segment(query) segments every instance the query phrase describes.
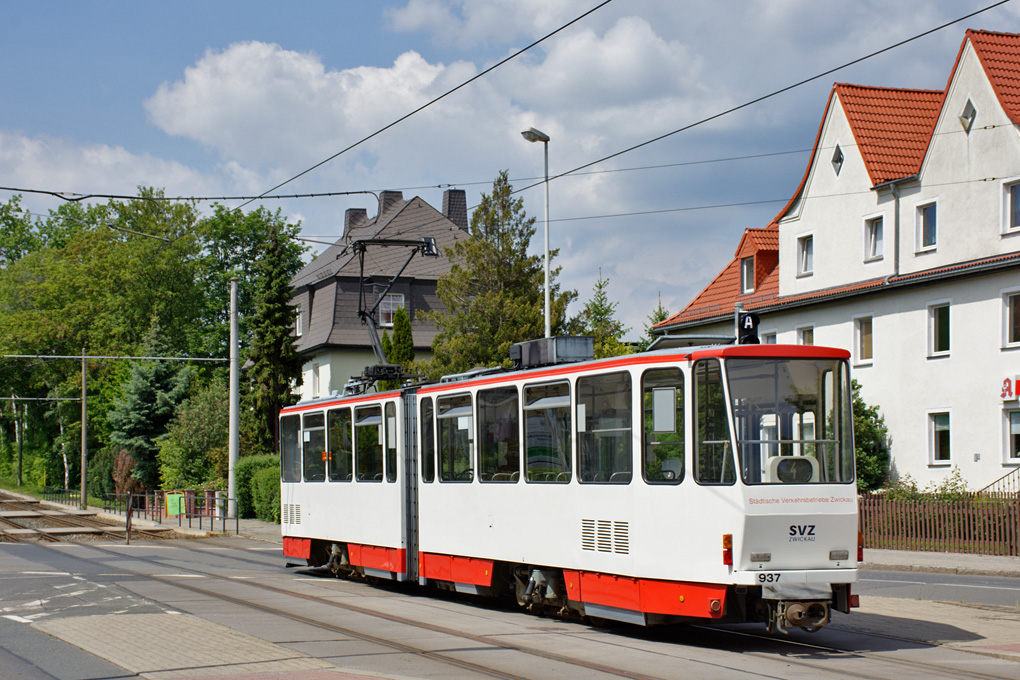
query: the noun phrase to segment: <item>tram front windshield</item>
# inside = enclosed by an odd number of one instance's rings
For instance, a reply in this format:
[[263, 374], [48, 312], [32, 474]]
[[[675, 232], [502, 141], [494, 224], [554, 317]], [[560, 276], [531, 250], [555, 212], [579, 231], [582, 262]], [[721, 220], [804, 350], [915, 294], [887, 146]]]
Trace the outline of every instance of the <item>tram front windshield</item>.
[[757, 359], [731, 358], [726, 363], [729, 389], [742, 477], [746, 484], [803, 484], [852, 483], [854, 478], [854, 456], [849, 379], [846, 362], [833, 359]]

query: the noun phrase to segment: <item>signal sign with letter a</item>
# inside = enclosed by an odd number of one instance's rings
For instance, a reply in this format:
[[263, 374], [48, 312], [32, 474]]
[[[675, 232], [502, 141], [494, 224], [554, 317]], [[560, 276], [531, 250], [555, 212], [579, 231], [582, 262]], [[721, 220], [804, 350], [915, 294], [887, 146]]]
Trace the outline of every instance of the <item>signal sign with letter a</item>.
[[760, 318], [756, 313], [750, 312], [741, 312], [738, 317], [739, 331], [739, 344], [759, 344], [759, 340], [757, 330], [760, 322]]

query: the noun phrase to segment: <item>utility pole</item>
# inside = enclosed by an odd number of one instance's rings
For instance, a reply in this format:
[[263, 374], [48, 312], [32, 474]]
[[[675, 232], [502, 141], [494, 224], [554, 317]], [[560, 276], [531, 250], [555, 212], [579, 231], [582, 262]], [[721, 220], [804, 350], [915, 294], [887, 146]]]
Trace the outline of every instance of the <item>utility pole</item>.
[[238, 314], [238, 279], [234, 276], [230, 281], [230, 339], [229, 362], [229, 423], [228, 446], [228, 487], [227, 516], [232, 519], [236, 514], [236, 484], [235, 471], [239, 456], [239, 347]]
[[81, 411], [81, 464], [80, 493], [80, 508], [84, 511], [87, 507], [87, 415], [86, 400], [87, 386], [86, 353], [85, 347], [83, 347], [81, 360], [82, 376]]

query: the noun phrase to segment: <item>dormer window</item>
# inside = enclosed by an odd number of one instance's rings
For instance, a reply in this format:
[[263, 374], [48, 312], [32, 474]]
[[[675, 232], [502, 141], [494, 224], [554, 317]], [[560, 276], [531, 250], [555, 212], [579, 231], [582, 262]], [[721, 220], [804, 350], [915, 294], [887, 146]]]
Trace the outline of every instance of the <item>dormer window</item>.
[[831, 161], [835, 172], [837, 176], [839, 175], [844, 159], [843, 153], [839, 145], [837, 144]]
[[755, 279], [754, 256], [741, 259], [741, 294], [748, 294], [754, 292]]
[[970, 99], [968, 99], [962, 113], [959, 117], [959, 120], [966, 133], [969, 133], [976, 119], [976, 109]]

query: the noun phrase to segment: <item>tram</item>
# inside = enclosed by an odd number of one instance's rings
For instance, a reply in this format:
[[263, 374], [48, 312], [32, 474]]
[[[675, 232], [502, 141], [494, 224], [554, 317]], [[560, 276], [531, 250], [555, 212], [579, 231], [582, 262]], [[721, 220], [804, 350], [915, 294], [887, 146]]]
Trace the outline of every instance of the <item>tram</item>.
[[685, 621], [762, 622], [772, 631], [797, 626], [813, 632], [827, 624], [833, 610], [848, 613], [858, 600], [851, 592], [862, 556], [855, 482], [848, 352], [840, 349], [795, 345], [731, 345], [661, 350], [592, 361], [590, 338], [552, 338], [513, 346], [514, 370], [483, 369], [393, 391], [324, 398], [297, 404], [280, 412], [283, 554], [344, 576], [405, 581], [479, 595], [513, 598], [527, 609], [650, 625]]

